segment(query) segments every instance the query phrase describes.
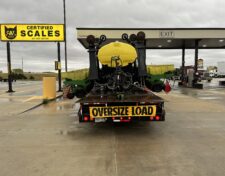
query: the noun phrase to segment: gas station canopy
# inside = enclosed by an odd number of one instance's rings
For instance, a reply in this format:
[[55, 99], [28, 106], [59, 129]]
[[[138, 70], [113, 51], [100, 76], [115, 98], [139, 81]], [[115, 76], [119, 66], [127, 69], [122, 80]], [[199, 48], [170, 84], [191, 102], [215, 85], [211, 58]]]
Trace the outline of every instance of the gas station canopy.
[[77, 38], [86, 49], [89, 46], [86, 40], [87, 36], [92, 34], [95, 38], [99, 38], [101, 35], [105, 35], [107, 39], [104, 43], [105, 44], [109, 43], [113, 41], [121, 41], [126, 42], [121, 39], [122, 34], [126, 33], [129, 37], [132, 34], [136, 34], [141, 31], [145, 32], [146, 40], [146, 49], [183, 49], [181, 48], [190, 49], [195, 49], [195, 42], [198, 41], [198, 49], [221, 49], [225, 48], [225, 28], [77, 28]]

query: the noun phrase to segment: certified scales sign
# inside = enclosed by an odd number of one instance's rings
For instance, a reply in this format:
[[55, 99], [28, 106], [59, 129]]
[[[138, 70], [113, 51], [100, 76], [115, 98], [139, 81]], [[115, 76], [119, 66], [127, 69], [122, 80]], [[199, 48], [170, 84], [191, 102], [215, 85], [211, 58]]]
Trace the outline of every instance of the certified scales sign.
[[4, 41], [31, 41], [29, 42], [36, 41], [45, 41], [49, 42], [54, 41], [64, 41], [64, 25], [62, 24], [2, 24], [1, 27], [1, 40]]

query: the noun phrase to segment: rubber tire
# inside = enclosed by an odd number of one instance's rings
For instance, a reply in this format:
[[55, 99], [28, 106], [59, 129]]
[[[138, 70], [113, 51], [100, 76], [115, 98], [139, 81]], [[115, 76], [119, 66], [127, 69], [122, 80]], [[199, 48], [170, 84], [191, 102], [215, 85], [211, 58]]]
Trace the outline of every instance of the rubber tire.
[[68, 93], [67, 96], [68, 99], [73, 99], [75, 95], [72, 93]]

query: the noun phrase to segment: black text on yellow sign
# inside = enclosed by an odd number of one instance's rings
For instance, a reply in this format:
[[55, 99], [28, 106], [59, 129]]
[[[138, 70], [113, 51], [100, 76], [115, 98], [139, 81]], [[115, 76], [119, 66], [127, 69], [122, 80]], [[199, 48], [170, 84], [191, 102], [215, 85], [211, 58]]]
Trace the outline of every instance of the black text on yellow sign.
[[89, 111], [91, 119], [92, 118], [97, 118], [114, 117], [124, 117], [141, 116], [155, 116], [156, 114], [156, 106], [154, 105], [147, 105], [145, 106], [114, 106], [96, 107], [89, 107]]
[[64, 41], [64, 25], [62, 24], [16, 24], [2, 24], [1, 27], [1, 40], [4, 41]]
[[61, 63], [57, 61], [55, 61], [55, 70], [61, 70]]

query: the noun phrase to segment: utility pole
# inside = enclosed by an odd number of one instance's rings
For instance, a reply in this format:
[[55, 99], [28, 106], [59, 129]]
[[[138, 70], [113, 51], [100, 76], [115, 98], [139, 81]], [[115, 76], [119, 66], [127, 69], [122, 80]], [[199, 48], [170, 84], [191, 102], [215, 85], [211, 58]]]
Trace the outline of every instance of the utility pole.
[[65, 0], [63, 0], [63, 4], [64, 18], [64, 42], [65, 46], [64, 44], [65, 50], [65, 71], [67, 72], [68, 71], [67, 64], [67, 46], [66, 31], [66, 4]]

